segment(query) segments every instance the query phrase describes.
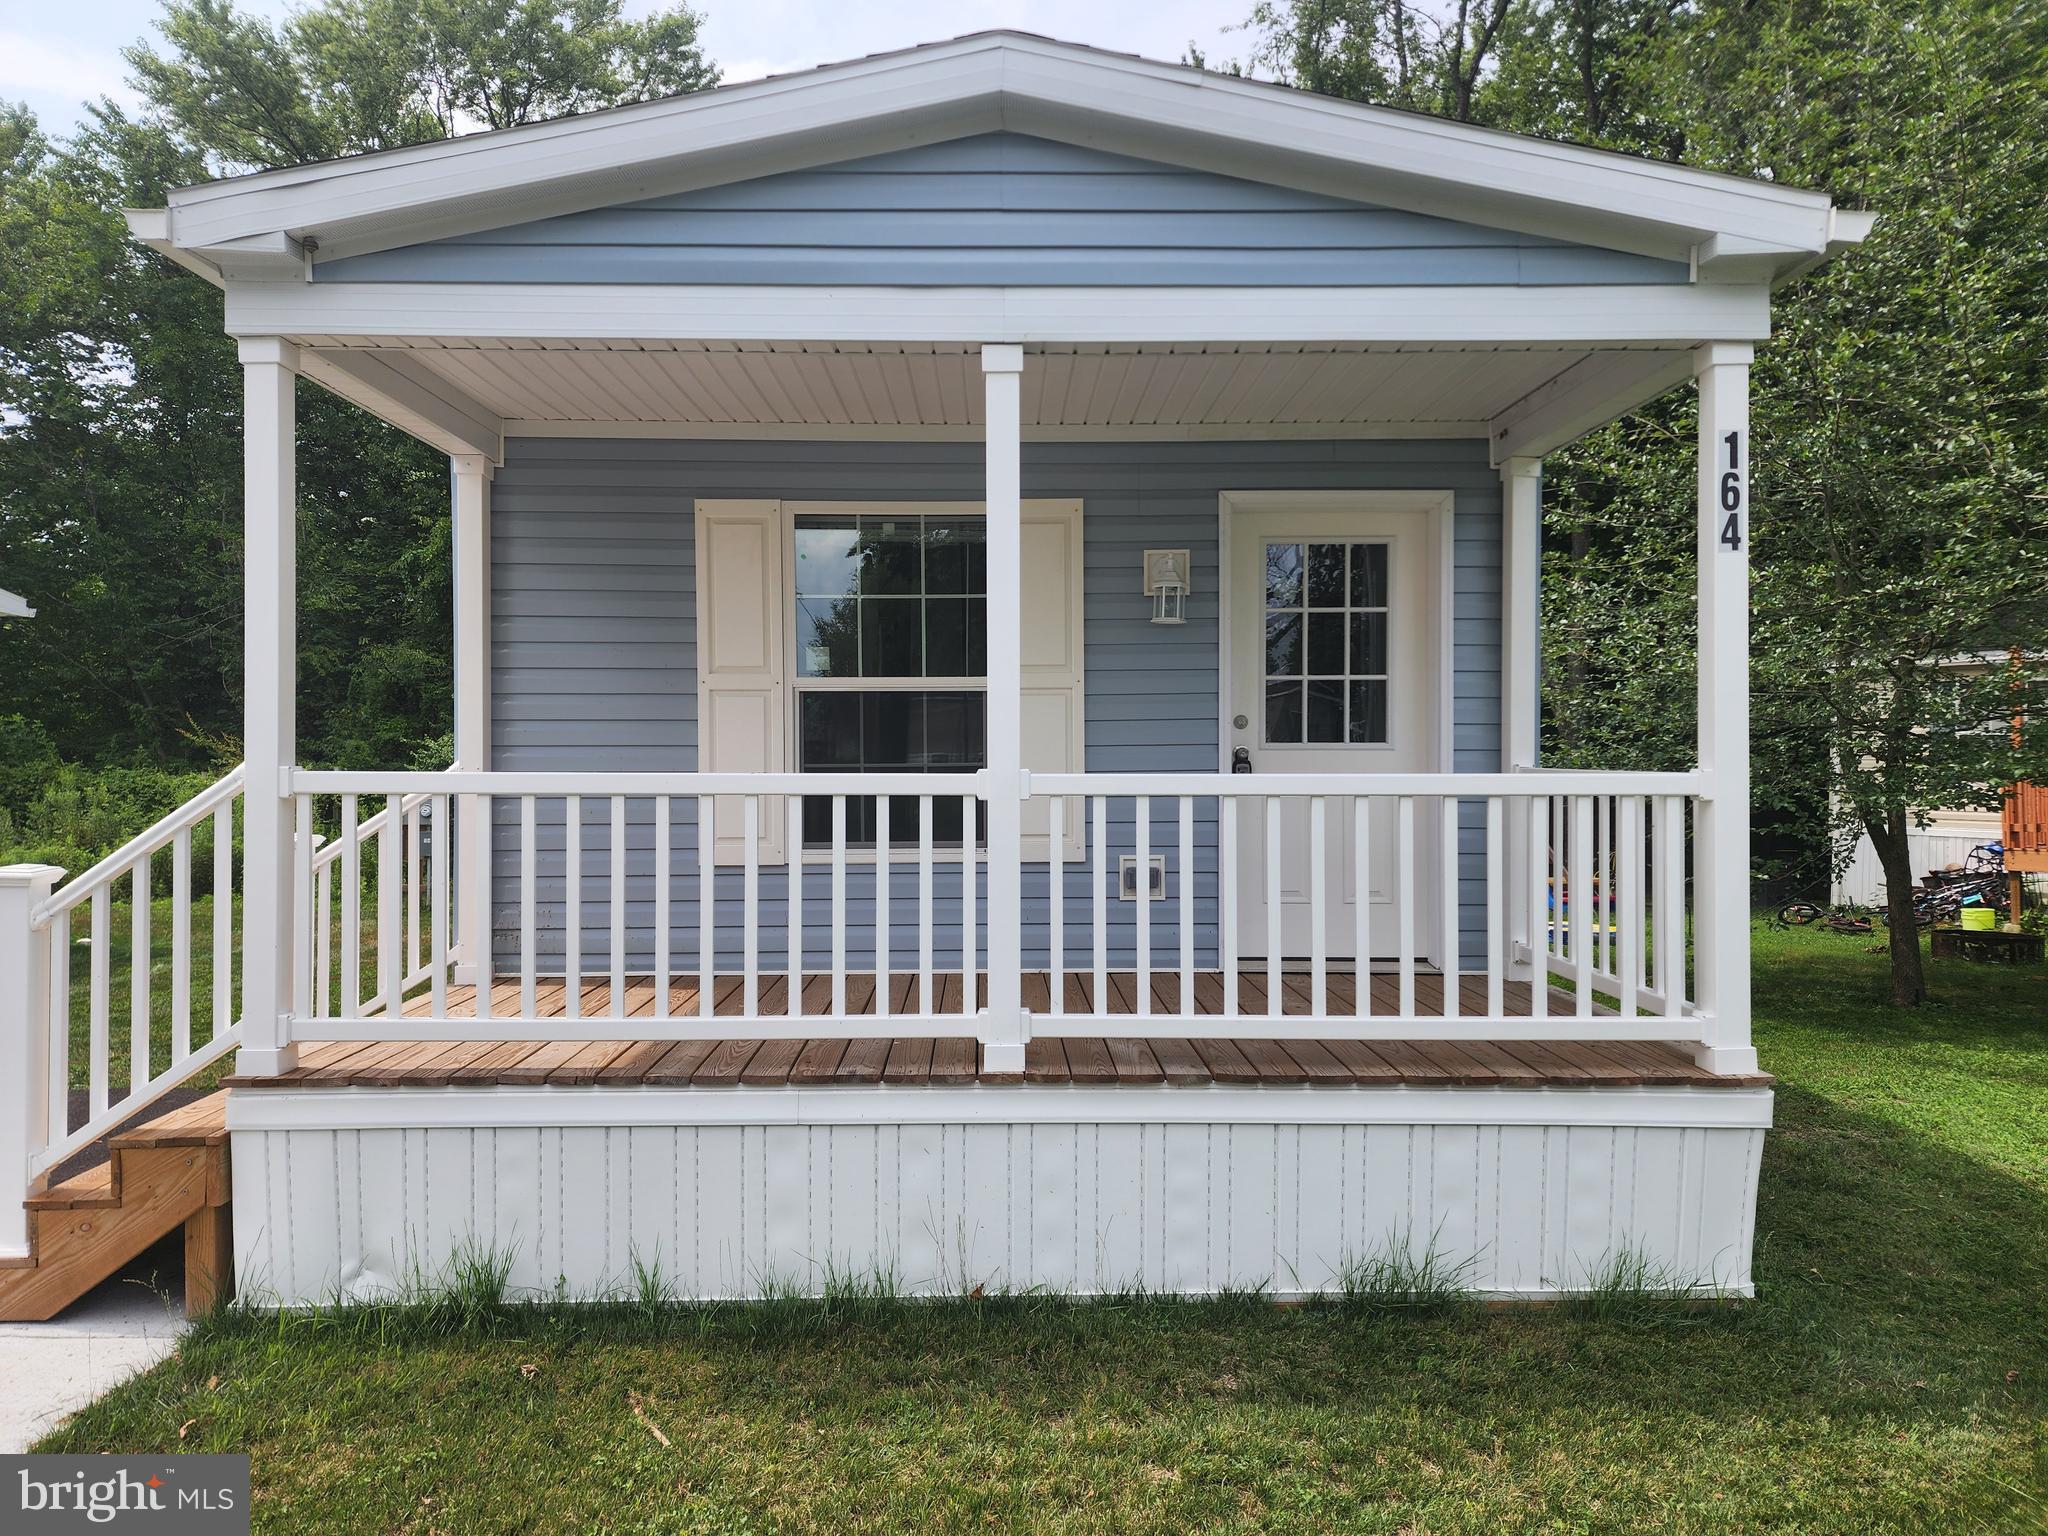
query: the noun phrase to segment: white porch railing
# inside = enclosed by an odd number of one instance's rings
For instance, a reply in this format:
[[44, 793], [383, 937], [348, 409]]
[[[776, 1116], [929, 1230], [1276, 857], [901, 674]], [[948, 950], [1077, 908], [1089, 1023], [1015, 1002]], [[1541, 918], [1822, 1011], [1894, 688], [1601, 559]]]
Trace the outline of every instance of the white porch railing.
[[[26, 1225], [13, 1186], [32, 1192], [43, 1185], [54, 1166], [225, 1055], [241, 1038], [234, 993], [237, 874], [234, 836], [236, 803], [244, 792], [244, 772], [239, 767], [60, 889], [61, 870], [41, 865], [0, 870], [0, 1160], [0, 1257], [26, 1253]], [[87, 914], [84, 999], [86, 1106], [82, 1124], [70, 1126], [76, 932], [81, 907]], [[211, 860], [211, 934], [194, 934], [195, 849]], [[196, 1039], [194, 962], [197, 942], [211, 946], [204, 1040]], [[158, 935], [153, 887], [157, 856], [169, 852], [169, 938]], [[117, 998], [126, 1001], [127, 1092], [113, 1099]], [[128, 902], [129, 952], [116, 963], [113, 908], [124, 895]], [[157, 992], [157, 973], [168, 966], [167, 989]], [[156, 1018], [158, 997], [167, 1002], [161, 1027]]]
[[[1408, 1039], [1412, 1038], [1702, 1040], [1702, 1020], [1688, 1000], [1687, 820], [1701, 783], [1689, 774], [1519, 774], [1375, 776], [1033, 775], [1026, 791], [1038, 837], [1021, 869], [992, 869], [972, 838], [986, 784], [982, 775], [371, 773], [294, 772], [300, 925], [290, 1036], [294, 1041], [942, 1036], [998, 1032], [976, 993], [938, 1000], [947, 978], [981, 977], [1005, 936], [987, 931], [991, 881], [1021, 881], [1023, 917], [1009, 949], [1023, 973], [1048, 975], [1025, 1035]], [[1151, 901], [1119, 896], [1117, 858], [1164, 856], [1166, 885]], [[459, 851], [445, 834], [467, 805], [493, 836]], [[968, 837], [935, 843], [934, 809], [949, 801]], [[1304, 824], [1305, 873], [1283, 860], [1281, 830]], [[476, 957], [494, 982], [462, 996], [458, 966]], [[1241, 835], [1266, 827], [1262, 868], [1245, 869]], [[1383, 869], [1383, 900], [1346, 900]], [[457, 914], [452, 891], [490, 892]], [[871, 814], [873, 836], [856, 841], [853, 827]]]

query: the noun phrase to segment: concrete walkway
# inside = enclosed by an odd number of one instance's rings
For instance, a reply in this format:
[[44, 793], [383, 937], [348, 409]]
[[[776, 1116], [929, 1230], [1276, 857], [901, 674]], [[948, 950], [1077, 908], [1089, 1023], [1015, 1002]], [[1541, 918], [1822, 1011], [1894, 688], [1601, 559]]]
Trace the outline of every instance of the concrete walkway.
[[163, 1295], [134, 1276], [134, 1266], [99, 1285], [51, 1322], [0, 1324], [0, 1454], [17, 1453], [99, 1395], [169, 1355], [187, 1326], [175, 1290]]

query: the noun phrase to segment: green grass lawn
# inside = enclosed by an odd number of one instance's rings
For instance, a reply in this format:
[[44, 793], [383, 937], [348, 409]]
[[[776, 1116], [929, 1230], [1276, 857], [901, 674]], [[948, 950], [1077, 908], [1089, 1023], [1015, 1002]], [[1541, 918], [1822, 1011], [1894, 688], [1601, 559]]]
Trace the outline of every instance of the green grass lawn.
[[1039, 1300], [908, 1306], [858, 1303], [481, 1313], [462, 1323], [414, 1309], [284, 1321], [231, 1313], [198, 1331], [171, 1361], [98, 1402], [39, 1449], [252, 1452], [259, 1531], [1199, 1531], [1944, 1533], [2048, 1530], [2048, 1450], [2048, 973], [1943, 963], [1931, 972], [1941, 1004], [1905, 1017], [1883, 1007], [1883, 959], [1855, 937], [1757, 930], [1757, 1039], [1781, 1083], [1762, 1185], [1756, 1302], [1692, 1309], [1651, 1302], [1489, 1312], [1469, 1305], [1421, 1314], [1338, 1307], [1281, 1310], [1256, 1301], [1071, 1305]]

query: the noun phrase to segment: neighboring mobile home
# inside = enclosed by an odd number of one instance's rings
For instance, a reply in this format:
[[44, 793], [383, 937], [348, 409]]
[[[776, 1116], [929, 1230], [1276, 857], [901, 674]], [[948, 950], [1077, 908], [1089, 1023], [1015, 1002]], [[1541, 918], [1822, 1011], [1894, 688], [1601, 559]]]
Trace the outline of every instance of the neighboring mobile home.
[[[1016, 34], [990, 33], [697, 95], [189, 188], [130, 220], [138, 238], [223, 287], [247, 393], [247, 767], [95, 872], [9, 871], [0, 916], [9, 1168], [32, 1185], [124, 1111], [105, 1086], [115, 1040], [104, 942], [93, 949], [92, 1121], [62, 1120], [71, 925], [168, 849], [177, 903], [190, 899], [194, 845], [245, 796], [240, 891], [239, 1018], [223, 993], [206, 1040], [174, 970], [168, 1085], [235, 1048], [222, 1140], [231, 1143], [234, 1263], [251, 1293], [290, 1304], [384, 1292], [475, 1244], [508, 1254], [520, 1290], [605, 1291], [651, 1260], [683, 1294], [732, 1295], [882, 1269], [907, 1287], [1313, 1291], [1389, 1244], [1435, 1245], [1478, 1290], [1529, 1297], [1580, 1286], [1626, 1252], [1685, 1286], [1747, 1294], [1758, 1158], [1773, 1103], [1749, 1034], [1747, 734], [1748, 368], [1778, 285], [1863, 237], [1870, 221], [1817, 193], [1486, 130]], [[1699, 389], [1700, 763], [1689, 773], [1547, 772], [1536, 764], [1541, 455], [1689, 380]], [[303, 377], [448, 453], [456, 530], [456, 766], [448, 773], [307, 771], [295, 754], [294, 392]], [[0, 1245], [33, 1245], [35, 1213], [0, 1217]]]

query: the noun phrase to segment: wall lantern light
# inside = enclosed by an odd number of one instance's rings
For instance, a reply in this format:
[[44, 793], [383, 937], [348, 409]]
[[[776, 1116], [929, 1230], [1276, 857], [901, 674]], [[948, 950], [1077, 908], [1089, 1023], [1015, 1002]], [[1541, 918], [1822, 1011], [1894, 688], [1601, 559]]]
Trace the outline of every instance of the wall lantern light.
[[1148, 549], [1144, 552], [1143, 591], [1154, 602], [1151, 623], [1177, 625], [1185, 623], [1185, 600], [1190, 587], [1191, 553], [1185, 549], [1170, 550]]

